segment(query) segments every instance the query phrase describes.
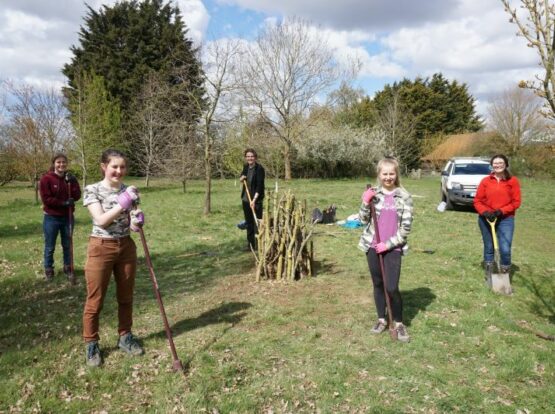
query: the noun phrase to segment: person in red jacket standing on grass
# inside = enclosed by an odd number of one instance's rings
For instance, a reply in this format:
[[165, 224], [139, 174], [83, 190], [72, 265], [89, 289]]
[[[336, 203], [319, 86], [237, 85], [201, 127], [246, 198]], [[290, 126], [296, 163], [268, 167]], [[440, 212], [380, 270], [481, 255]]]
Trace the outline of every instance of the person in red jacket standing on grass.
[[79, 200], [81, 196], [81, 190], [76, 178], [67, 172], [68, 164], [68, 157], [62, 153], [57, 153], [52, 157], [50, 170], [42, 176], [39, 185], [39, 189], [44, 211], [43, 228], [45, 242], [44, 257], [45, 279], [50, 282], [54, 276], [54, 254], [58, 233], [60, 233], [63, 252], [63, 271], [70, 282], [74, 283], [75, 278], [71, 264], [70, 239], [70, 213], [73, 217], [75, 201]]
[[521, 204], [521, 191], [518, 179], [508, 171], [509, 161], [505, 155], [497, 154], [492, 157], [490, 161], [493, 170], [490, 175], [482, 179], [478, 187], [474, 202], [474, 206], [479, 215], [478, 222], [481, 231], [484, 247], [483, 255], [486, 278], [493, 272], [494, 258], [494, 247], [492, 237], [491, 228], [487, 221], [497, 220], [495, 224], [500, 254], [500, 273], [509, 273], [511, 268], [511, 251], [515, 220], [515, 213]]

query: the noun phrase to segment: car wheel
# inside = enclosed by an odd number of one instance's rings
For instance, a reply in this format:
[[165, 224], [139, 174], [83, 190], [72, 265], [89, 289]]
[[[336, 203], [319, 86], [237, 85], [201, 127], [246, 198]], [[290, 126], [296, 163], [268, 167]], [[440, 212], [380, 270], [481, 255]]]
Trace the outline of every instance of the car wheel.
[[446, 200], [446, 210], [454, 210], [454, 205], [451, 201], [447, 195]]

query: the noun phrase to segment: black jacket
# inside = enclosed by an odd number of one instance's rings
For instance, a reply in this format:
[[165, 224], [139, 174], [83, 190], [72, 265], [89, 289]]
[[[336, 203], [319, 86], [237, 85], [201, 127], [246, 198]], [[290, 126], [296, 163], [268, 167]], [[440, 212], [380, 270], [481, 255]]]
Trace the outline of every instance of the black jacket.
[[[250, 185], [249, 189], [251, 197], [254, 197], [255, 193], [258, 193], [257, 203], [262, 201], [264, 197], [265, 185], [265, 170], [260, 164], [256, 163], [254, 167], [254, 173], [251, 185]], [[241, 174], [246, 177], [248, 174], [248, 164], [245, 164]], [[241, 198], [243, 198], [245, 191], [244, 185], [242, 186]]]

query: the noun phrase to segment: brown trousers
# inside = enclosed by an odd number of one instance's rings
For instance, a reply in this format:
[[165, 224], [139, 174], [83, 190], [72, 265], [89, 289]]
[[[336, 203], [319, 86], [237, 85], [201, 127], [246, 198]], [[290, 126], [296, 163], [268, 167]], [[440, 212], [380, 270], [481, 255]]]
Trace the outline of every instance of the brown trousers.
[[84, 307], [83, 322], [83, 337], [86, 342], [99, 341], [99, 317], [112, 273], [116, 283], [116, 294], [118, 305], [119, 335], [123, 335], [131, 331], [132, 323], [133, 295], [137, 264], [136, 245], [130, 236], [118, 239], [106, 239], [95, 237], [90, 237], [87, 252], [87, 260], [85, 266], [85, 276], [87, 287], [87, 299]]

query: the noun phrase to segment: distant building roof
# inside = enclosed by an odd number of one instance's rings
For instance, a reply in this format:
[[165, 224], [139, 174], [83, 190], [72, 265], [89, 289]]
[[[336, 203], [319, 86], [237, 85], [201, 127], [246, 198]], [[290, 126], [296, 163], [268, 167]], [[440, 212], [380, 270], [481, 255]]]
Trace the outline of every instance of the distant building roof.
[[420, 158], [424, 161], [434, 162], [441, 161], [445, 161], [453, 157], [472, 156], [473, 147], [478, 142], [493, 137], [496, 133], [488, 132], [477, 132], [475, 133], [471, 133], [451, 135], [441, 144], [430, 153]]

